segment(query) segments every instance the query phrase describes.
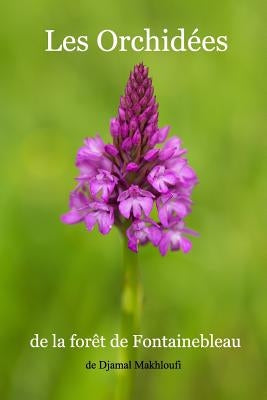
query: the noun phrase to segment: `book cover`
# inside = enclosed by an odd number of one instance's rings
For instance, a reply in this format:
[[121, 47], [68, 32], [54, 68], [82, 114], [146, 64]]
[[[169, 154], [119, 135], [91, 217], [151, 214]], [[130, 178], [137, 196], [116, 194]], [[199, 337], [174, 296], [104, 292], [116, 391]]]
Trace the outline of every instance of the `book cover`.
[[1, 3], [0, 46], [1, 50], [0, 129], [1, 133], [0, 282], [0, 360], [0, 398], [4, 400], [63, 400], [84, 399], [109, 400], [210, 400], [264, 400], [267, 394], [266, 377], [266, 189], [266, 99], [264, 90], [266, 75], [264, 3], [256, 0], [213, 2], [151, 1], [115, 2], [27, 0]]

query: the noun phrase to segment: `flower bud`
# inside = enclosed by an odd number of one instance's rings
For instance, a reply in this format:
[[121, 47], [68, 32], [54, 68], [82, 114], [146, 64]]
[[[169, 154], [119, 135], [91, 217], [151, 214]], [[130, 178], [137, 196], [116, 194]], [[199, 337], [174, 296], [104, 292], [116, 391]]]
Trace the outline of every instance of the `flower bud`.
[[113, 137], [118, 137], [120, 132], [120, 125], [116, 118], [112, 118], [110, 122], [110, 132]]
[[131, 138], [127, 137], [127, 138], [123, 140], [122, 144], [122, 148], [124, 151], [128, 151], [131, 150], [132, 146], [132, 142]]
[[129, 127], [130, 132], [135, 132], [138, 126], [137, 118], [135, 117], [134, 117], [130, 120]]
[[141, 135], [139, 130], [137, 129], [133, 136], [132, 141], [133, 145], [139, 145], [141, 142]]
[[158, 155], [159, 151], [159, 149], [151, 149], [144, 155], [144, 159], [147, 161], [152, 161], [156, 159]]
[[121, 127], [121, 134], [123, 138], [127, 137], [128, 133], [128, 126], [126, 122], [124, 122]]
[[134, 172], [138, 170], [139, 168], [138, 164], [134, 163], [135, 162], [131, 162], [127, 165], [126, 170], [128, 172]]
[[107, 144], [105, 147], [105, 149], [106, 153], [107, 153], [112, 156], [117, 156], [119, 152], [115, 146], [111, 144]]
[[122, 121], [125, 121], [126, 117], [125, 119], [126, 116], [125, 111], [123, 108], [119, 107], [119, 116]]

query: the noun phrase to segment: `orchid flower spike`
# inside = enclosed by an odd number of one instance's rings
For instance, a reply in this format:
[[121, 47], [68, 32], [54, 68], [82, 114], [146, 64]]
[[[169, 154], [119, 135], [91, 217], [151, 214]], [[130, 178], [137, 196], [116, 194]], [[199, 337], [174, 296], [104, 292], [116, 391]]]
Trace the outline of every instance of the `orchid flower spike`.
[[[192, 206], [191, 196], [192, 190], [198, 181], [195, 173], [184, 156], [187, 151], [182, 147], [180, 138], [174, 136], [166, 141], [170, 126], [158, 128], [158, 108], [151, 79], [148, 75], [148, 68], [141, 63], [135, 66], [129, 77], [124, 94], [120, 100], [117, 116], [110, 120], [110, 130], [113, 143], [105, 144], [99, 135], [85, 139], [84, 146], [79, 149], [76, 160], [76, 165], [79, 170], [79, 174], [77, 178], [78, 184], [70, 196], [70, 210], [61, 217], [62, 222], [69, 224], [83, 222], [90, 232], [96, 224], [103, 235], [108, 234], [115, 224], [128, 239], [128, 246], [132, 251], [137, 252], [139, 246], [150, 242], [159, 249], [160, 253], [164, 255], [170, 250], [174, 251], [181, 250], [185, 253], [191, 250], [192, 245], [190, 241], [185, 235], [195, 235], [197, 233], [185, 227], [184, 218], [191, 212]], [[154, 221], [150, 215], [154, 207], [157, 211], [158, 220]], [[158, 147], [160, 143], [164, 143], [163, 147]]]

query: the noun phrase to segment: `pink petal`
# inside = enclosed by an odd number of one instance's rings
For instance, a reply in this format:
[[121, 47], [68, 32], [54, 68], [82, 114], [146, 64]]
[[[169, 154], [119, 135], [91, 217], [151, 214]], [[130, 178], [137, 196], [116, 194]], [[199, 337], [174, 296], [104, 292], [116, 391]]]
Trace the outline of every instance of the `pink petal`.
[[178, 200], [175, 204], [174, 202], [173, 208], [179, 217], [184, 218], [187, 214], [187, 208], [184, 203], [183, 203], [179, 201]]
[[167, 208], [168, 207], [164, 206], [158, 210], [158, 213], [160, 221], [164, 227], [167, 227], [168, 225], [168, 213]]
[[140, 200], [140, 204], [143, 209], [145, 215], [148, 216], [150, 213], [153, 207], [153, 199], [149, 197], [145, 197], [141, 198], [139, 197], [138, 199]]
[[98, 223], [99, 231], [104, 235], [108, 234], [110, 231], [112, 227], [113, 223], [110, 216], [106, 213], [102, 213], [101, 216], [98, 217]]
[[192, 247], [192, 244], [190, 240], [184, 237], [182, 237], [180, 241], [180, 245], [181, 249], [184, 253], [186, 253], [190, 251]]
[[159, 180], [155, 180], [153, 185], [156, 189], [157, 190], [161, 193], [167, 193], [169, 190], [168, 186], [166, 184], [162, 178], [157, 179]]
[[80, 214], [77, 210], [70, 210], [70, 211], [61, 216], [61, 221], [66, 224], [74, 224], [79, 222], [83, 220], [84, 216]]
[[159, 243], [161, 239], [162, 235], [162, 233], [160, 229], [156, 227], [152, 226], [149, 229], [149, 238], [152, 243], [154, 246], [158, 246]]
[[164, 181], [172, 185], [174, 185], [176, 182], [176, 178], [174, 174], [170, 172], [168, 172], [164, 174]]
[[133, 205], [133, 201], [132, 198], [130, 198], [125, 200], [124, 200], [120, 202], [119, 207], [119, 209], [121, 213], [124, 217], [128, 219], [130, 216], [131, 209]]
[[128, 242], [128, 248], [134, 252], [136, 252], [137, 254], [138, 250], [138, 245], [137, 240], [131, 239], [129, 239]]
[[168, 250], [169, 244], [169, 240], [168, 235], [165, 234], [162, 238], [159, 244], [159, 250], [162, 256], [166, 255], [166, 254]]
[[138, 199], [134, 199], [133, 201], [132, 199], [133, 213], [134, 217], [136, 218], [140, 218], [142, 214], [141, 204]]
[[160, 143], [164, 142], [169, 132], [170, 128], [170, 126], [166, 126], [164, 127], [159, 129], [158, 134], [158, 143]]
[[87, 231], [92, 231], [93, 228], [96, 223], [96, 218], [94, 214], [92, 213], [88, 214], [85, 218], [85, 222], [86, 228], [89, 230]]

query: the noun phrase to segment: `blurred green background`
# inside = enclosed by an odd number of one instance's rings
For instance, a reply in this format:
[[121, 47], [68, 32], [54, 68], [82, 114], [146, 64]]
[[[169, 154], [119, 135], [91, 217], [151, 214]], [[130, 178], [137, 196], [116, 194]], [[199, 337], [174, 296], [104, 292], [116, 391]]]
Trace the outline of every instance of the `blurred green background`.
[[[121, 242], [116, 228], [105, 238], [96, 231], [87, 234], [84, 225], [66, 226], [60, 223], [59, 216], [68, 209], [68, 192], [75, 186], [74, 157], [84, 138], [98, 132], [108, 141], [109, 119], [114, 116], [130, 70], [134, 64], [142, 61], [149, 66], [160, 108], [160, 125], [171, 124], [173, 134], [178, 134], [189, 151], [189, 161], [198, 173], [200, 183], [194, 193], [195, 208], [187, 223], [190, 227], [200, 232], [200, 238], [193, 239], [193, 251], [189, 254], [173, 253], [163, 258], [152, 245], [141, 249], [140, 260], [145, 297], [142, 333], [147, 336], [175, 335], [194, 336], [211, 333], [221, 337], [241, 337], [242, 350], [185, 349], [144, 350], [139, 357], [150, 359], [183, 360], [182, 372], [150, 371], [139, 374], [139, 399], [228, 400], [266, 399], [266, 268], [266, 229], [264, 187], [266, 175], [264, 168], [264, 106], [263, 85], [265, 79], [263, 2], [248, 0], [227, 0], [223, 2], [165, 0], [162, 4], [154, 1], [114, 2], [26, 0], [1, 3], [0, 31], [1, 71], [0, 119], [1, 145], [1, 231], [0, 308], [1, 316], [0, 343], [1, 349], [0, 398], [4, 400], [29, 400], [110, 399], [116, 382], [115, 373], [85, 371], [84, 365], [87, 360], [114, 359], [117, 353], [109, 349], [67, 350], [54, 349], [34, 350], [29, 347], [29, 340], [37, 331], [43, 338], [53, 333], [66, 338], [75, 333], [83, 337], [99, 333], [108, 337], [120, 328], [120, 293], [122, 277]], [[229, 50], [225, 53], [144, 53], [124, 52], [102, 53], [96, 46], [96, 33], [109, 28], [120, 34], [138, 35], [147, 26], [159, 35], [166, 26], [173, 35], [177, 27], [184, 27], [189, 35], [198, 26], [201, 35], [229, 35]], [[84, 53], [46, 53], [45, 29], [56, 29], [56, 37], [88, 34], [90, 49]]]

